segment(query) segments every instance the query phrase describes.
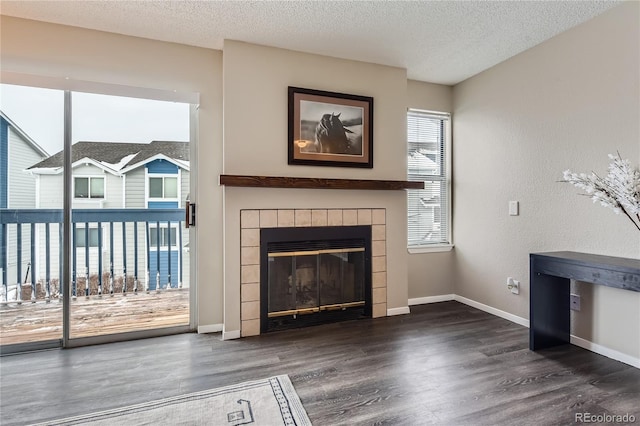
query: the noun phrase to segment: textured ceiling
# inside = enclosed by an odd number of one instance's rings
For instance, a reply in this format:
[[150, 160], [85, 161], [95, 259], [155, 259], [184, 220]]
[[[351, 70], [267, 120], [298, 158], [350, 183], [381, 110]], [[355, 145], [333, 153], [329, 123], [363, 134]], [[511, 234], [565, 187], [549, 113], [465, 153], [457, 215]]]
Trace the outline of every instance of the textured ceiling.
[[410, 79], [446, 84], [455, 84], [546, 40], [615, 6], [617, 1], [216, 1], [107, 1], [15, 1], [1, 0], [1, 14], [221, 50], [225, 38], [294, 50], [406, 68]]

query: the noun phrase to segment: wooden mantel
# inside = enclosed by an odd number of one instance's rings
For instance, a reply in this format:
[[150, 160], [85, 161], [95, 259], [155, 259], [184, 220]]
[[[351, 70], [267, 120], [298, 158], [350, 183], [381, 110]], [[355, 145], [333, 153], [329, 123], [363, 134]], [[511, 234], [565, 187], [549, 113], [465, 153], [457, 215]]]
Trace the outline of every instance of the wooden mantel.
[[220, 185], [239, 187], [283, 188], [327, 189], [374, 190], [389, 190], [420, 189], [424, 188], [424, 182], [385, 180], [340, 179], [288, 177], [266, 176], [230, 175], [224, 174], [220, 176]]

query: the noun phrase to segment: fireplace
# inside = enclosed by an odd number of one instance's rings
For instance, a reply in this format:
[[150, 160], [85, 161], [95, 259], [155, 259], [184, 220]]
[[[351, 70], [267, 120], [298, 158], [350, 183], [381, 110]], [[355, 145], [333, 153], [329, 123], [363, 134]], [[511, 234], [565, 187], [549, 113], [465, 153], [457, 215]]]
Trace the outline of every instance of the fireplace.
[[[313, 227], [320, 234], [305, 237], [301, 240], [300, 237], [291, 239], [289, 236], [273, 243], [292, 241], [310, 242], [325, 239], [333, 240], [334, 245], [336, 240], [345, 239], [345, 233], [342, 231], [353, 227], [362, 227], [370, 230], [370, 257], [368, 255], [370, 269], [364, 273], [365, 305], [362, 305], [362, 299], [353, 300], [354, 305], [349, 306], [344, 303], [334, 303], [327, 296], [317, 298], [321, 300], [323, 318], [334, 316], [347, 320], [346, 314], [353, 314], [354, 318], [361, 316], [356, 312], [357, 305], [366, 306], [367, 301], [370, 306], [370, 312], [366, 312], [372, 319], [387, 316], [386, 211], [382, 208], [345, 208], [345, 209], [260, 209], [241, 210], [240, 216], [241, 233], [241, 253], [240, 254], [241, 337], [255, 336], [264, 332], [263, 319], [268, 318], [268, 308], [265, 308], [264, 298], [268, 297], [262, 295], [261, 282], [262, 266], [269, 262], [268, 255], [263, 262], [261, 254], [263, 230], [280, 230], [284, 228], [295, 228], [294, 232], [300, 235], [300, 230]], [[345, 254], [345, 253], [358, 253], [359, 248], [353, 246], [341, 247], [343, 253], [323, 253], [323, 259], [332, 256], [337, 258], [348, 258], [344, 261], [353, 265], [345, 268], [356, 268], [358, 254]], [[298, 321], [302, 316], [305, 321], [310, 322], [314, 316], [306, 313], [291, 313], [289, 319], [292, 320], [295, 314]], [[280, 248], [280, 253], [304, 251], [295, 246], [293, 250]], [[325, 269], [332, 268], [335, 276], [335, 269], [340, 263], [333, 259], [333, 265], [325, 266]], [[336, 246], [316, 248], [310, 251], [334, 250]], [[289, 271], [286, 278], [294, 272], [293, 266], [279, 266]], [[287, 315], [281, 315], [280, 322], [285, 322]], [[363, 238], [361, 236], [349, 236], [347, 239]], [[310, 306], [300, 306], [295, 308], [310, 308]], [[281, 312], [285, 307], [276, 307]], [[280, 287], [283, 293], [287, 287]], [[338, 233], [332, 236], [327, 232]]]
[[264, 228], [260, 231], [261, 265], [261, 333], [351, 319], [371, 317], [371, 226], [347, 226], [343, 227], [321, 227]]

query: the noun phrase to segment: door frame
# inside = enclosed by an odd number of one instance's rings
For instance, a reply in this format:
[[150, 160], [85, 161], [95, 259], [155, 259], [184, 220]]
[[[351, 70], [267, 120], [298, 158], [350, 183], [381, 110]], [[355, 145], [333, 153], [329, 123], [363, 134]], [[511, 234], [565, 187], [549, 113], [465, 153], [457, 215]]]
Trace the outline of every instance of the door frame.
[[72, 144], [72, 92], [79, 92], [185, 103], [189, 104], [190, 164], [190, 202], [195, 204], [197, 191], [197, 161], [198, 127], [199, 94], [162, 89], [144, 88], [105, 83], [91, 82], [67, 78], [49, 77], [2, 71], [2, 83], [39, 88], [59, 90], [64, 91], [64, 128], [63, 155], [64, 161], [63, 186], [63, 226], [62, 231], [66, 237], [63, 241], [63, 282], [68, 283], [64, 287], [62, 316], [62, 338], [6, 345], [0, 345], [0, 355], [29, 351], [56, 348], [69, 348], [106, 343], [192, 332], [197, 329], [197, 255], [195, 251], [197, 244], [197, 231], [192, 225], [189, 229], [189, 324], [187, 325], [85, 337], [71, 338], [71, 304], [72, 246], [73, 242], [71, 237], [72, 227], [71, 219], [73, 195], [73, 182], [71, 154]]

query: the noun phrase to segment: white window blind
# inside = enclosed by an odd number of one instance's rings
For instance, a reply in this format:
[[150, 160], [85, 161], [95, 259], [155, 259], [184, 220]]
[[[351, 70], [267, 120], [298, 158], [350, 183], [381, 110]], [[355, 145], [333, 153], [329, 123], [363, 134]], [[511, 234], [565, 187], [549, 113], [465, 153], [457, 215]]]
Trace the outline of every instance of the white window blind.
[[450, 114], [442, 114], [409, 109], [407, 119], [408, 151], [408, 180], [425, 182], [425, 188], [417, 190], [407, 190], [408, 198], [408, 247], [417, 247], [438, 244], [450, 244], [450, 224], [451, 220], [450, 203], [450, 189], [447, 145]]

